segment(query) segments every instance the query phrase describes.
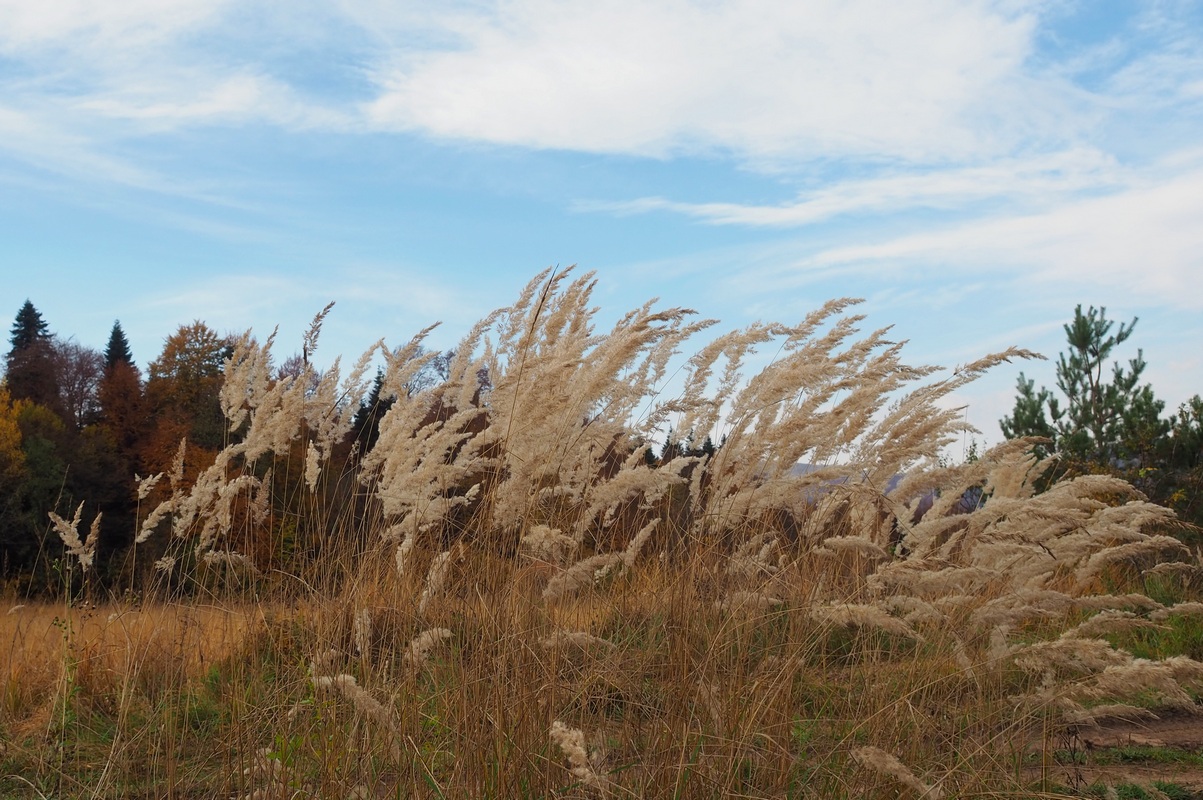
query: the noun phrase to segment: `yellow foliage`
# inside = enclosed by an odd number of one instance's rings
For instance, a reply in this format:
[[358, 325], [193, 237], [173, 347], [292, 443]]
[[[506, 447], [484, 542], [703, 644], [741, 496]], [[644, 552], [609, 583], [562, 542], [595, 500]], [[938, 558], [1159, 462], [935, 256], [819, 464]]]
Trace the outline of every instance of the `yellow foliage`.
[[14, 406], [11, 396], [6, 386], [0, 384], [0, 481], [7, 483], [18, 479], [24, 467], [25, 457], [22, 448], [22, 436], [18, 421], [19, 409]]

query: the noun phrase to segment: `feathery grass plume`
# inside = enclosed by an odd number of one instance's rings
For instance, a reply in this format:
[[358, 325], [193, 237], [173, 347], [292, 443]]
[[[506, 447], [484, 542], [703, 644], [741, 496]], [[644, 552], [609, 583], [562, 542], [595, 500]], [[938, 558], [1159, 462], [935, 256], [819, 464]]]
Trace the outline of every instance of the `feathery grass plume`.
[[605, 555], [612, 556], [617, 555], [617, 558], [610, 558], [607, 563], [599, 567], [594, 573], [593, 582], [598, 583], [616, 569], [620, 572], [632, 569], [636, 560], [653, 532], [659, 523], [659, 519], [653, 519], [636, 533], [623, 551]]
[[542, 595], [545, 600], [553, 600], [591, 586], [604, 577], [617, 565], [622, 563], [623, 553], [602, 553], [583, 559], [567, 569], [553, 576], [544, 589]]
[[329, 648], [321, 652], [315, 653], [309, 664], [310, 676], [316, 676], [320, 673], [330, 672], [333, 668], [333, 665], [338, 662], [342, 654], [337, 650], [333, 648]]
[[983, 629], [1005, 624], [1014, 626], [1026, 621], [1038, 619], [1058, 619], [1073, 610], [1099, 611], [1109, 609], [1126, 609], [1135, 608], [1142, 611], [1149, 611], [1162, 608], [1160, 604], [1143, 595], [1136, 594], [1114, 595], [1083, 595], [1071, 596], [1059, 591], [1021, 588], [982, 604], [971, 612], [970, 621], [976, 627]]
[[305, 334], [303, 338], [303, 349], [302, 353], [303, 361], [307, 364], [310, 358], [315, 352], [317, 348], [320, 331], [325, 319], [334, 307], [335, 302], [331, 301], [320, 311], [315, 316]]
[[270, 352], [279, 328], [271, 333], [263, 346], [259, 346], [248, 329], [236, 341], [229, 357], [224, 360], [223, 367], [224, 378], [219, 394], [221, 410], [231, 429], [237, 430], [247, 418], [249, 413], [268, 390], [272, 368]]
[[165, 473], [159, 472], [157, 474], [145, 477], [141, 477], [135, 474], [135, 482], [137, 485], [136, 496], [139, 501], [146, 499], [153, 490], [160, 480], [164, 477]]
[[519, 553], [526, 557], [559, 565], [563, 565], [575, 552], [579, 547], [579, 541], [564, 534], [557, 529], [544, 525], [534, 525], [521, 539], [519, 545]]
[[406, 573], [406, 566], [408, 562], [409, 556], [414, 546], [416, 541], [414, 533], [410, 531], [397, 546], [395, 553], [395, 563], [396, 571], [399, 577], [404, 578]]
[[774, 532], [764, 532], [751, 537], [738, 546], [728, 559], [725, 572], [730, 576], [749, 580], [772, 575], [778, 571], [778, 566], [772, 562], [771, 555], [778, 543], [778, 534]]
[[886, 550], [867, 536], [857, 535], [859, 536], [835, 536], [826, 538], [813, 552], [823, 555], [836, 555], [842, 553], [858, 553], [873, 559], [888, 560], [892, 557]]
[[307, 452], [305, 474], [305, 481], [311, 492], [315, 492], [317, 488], [317, 484], [321, 471], [321, 460], [319, 452], [312, 441], [307, 446]]
[[764, 592], [742, 591], [735, 591], [729, 596], [717, 601], [713, 605], [715, 609], [723, 612], [732, 611], [756, 611], [779, 607], [784, 604], [782, 600]]
[[1199, 602], [1191, 601], [1187, 602], [1178, 603], [1172, 606], [1156, 610], [1149, 615], [1150, 619], [1156, 622], [1166, 621], [1173, 616], [1188, 615], [1203, 616], [1203, 603]]
[[86, 540], [81, 540], [78, 531], [84, 503], [80, 502], [71, 521], [67, 521], [54, 512], [48, 512], [54, 527], [60, 538], [67, 547], [66, 554], [76, 557], [83, 570], [88, 570], [92, 564], [99, 535], [100, 522], [102, 514], [98, 512], [92, 523]]
[[1131, 611], [1115, 609], [1107, 609], [1093, 616], [1081, 623], [1062, 632], [1059, 638], [1069, 638], [1073, 637], [1090, 639], [1100, 637], [1107, 634], [1146, 629], [1164, 629], [1165, 627], [1150, 619], [1139, 617]]
[[616, 649], [616, 645], [609, 641], [592, 635], [586, 632], [557, 630], [547, 637], [540, 639], [540, 646], [544, 649], [551, 650], [562, 647], [571, 646], [582, 650], [599, 649], [610, 651]]
[[155, 561], [153, 565], [154, 569], [167, 575], [171, 574], [177, 561], [176, 557], [169, 554], [163, 556]]
[[430, 602], [442, 593], [453, 555], [451, 549], [437, 554], [432, 561], [426, 577], [424, 587], [419, 599], [417, 612], [420, 616], [424, 614]]
[[341, 674], [333, 676], [313, 676], [314, 688], [335, 690], [347, 700], [361, 713], [376, 724], [386, 733], [391, 735], [388, 745], [393, 758], [401, 759], [403, 753], [397, 742], [403, 735], [402, 729], [392, 712], [381, 703], [368, 691], [359, 685], [354, 677], [348, 674]]
[[1116, 649], [1106, 640], [1071, 637], [1047, 641], [1043, 641], [1010, 647], [1015, 665], [1029, 673], [1040, 674], [1052, 671], [1072, 676], [1083, 676], [1098, 673], [1110, 667], [1119, 666], [1130, 663], [1132, 659], [1131, 655]]
[[210, 550], [203, 553], [201, 557], [203, 563], [212, 568], [223, 566], [236, 571], [242, 571], [253, 575], [258, 574], [258, 570], [247, 556], [233, 551], [217, 550]]
[[641, 483], [661, 492], [667, 482], [665, 473], [638, 466], [631, 456], [647, 422], [630, 423], [655, 387], [636, 376], [661, 374], [661, 365], [698, 326], [686, 323], [687, 310], [653, 311], [649, 304], [624, 316], [605, 337], [593, 334], [592, 274], [569, 281], [571, 271], [543, 273], [529, 284], [514, 305], [495, 311], [461, 342], [449, 376], [431, 405], [398, 402], [381, 421], [381, 440], [367, 459], [379, 473], [378, 493], [387, 513], [408, 521], [419, 531], [452, 524], [449, 519], [480, 497], [480, 508], [472, 511], [474, 535], [512, 537], [538, 523], [574, 533], [575, 540], [604, 523], [619, 504], [640, 498]]
[[1063, 714], [1063, 720], [1070, 725], [1097, 727], [1108, 721], [1121, 720], [1132, 722], [1155, 720], [1160, 719], [1155, 713], [1146, 708], [1120, 703], [1093, 706], [1088, 708], [1073, 702], [1071, 707], [1066, 709]]
[[818, 622], [837, 626], [850, 627], [876, 628], [888, 633], [906, 637], [920, 642], [924, 641], [923, 636], [901, 619], [892, 616], [879, 606], [868, 604], [840, 604], [827, 606], [816, 606], [809, 610], [810, 616]]
[[1008, 636], [1011, 630], [1011, 625], [1003, 623], [993, 627], [990, 632], [989, 643], [987, 651], [987, 661], [995, 669], [1001, 668], [1009, 659], [1015, 653], [1022, 649], [1023, 645], [1011, 645], [1008, 641]]
[[921, 780], [904, 764], [895, 756], [877, 747], [867, 746], [854, 749], [850, 753], [851, 757], [863, 767], [887, 776], [918, 793], [925, 800], [940, 800], [944, 795], [938, 785], [930, 785]]
[[[386, 514], [395, 521], [388, 534], [395, 539], [407, 533], [418, 533], [442, 524], [444, 515], [469, 503], [468, 493], [479, 489], [479, 479], [492, 460], [463, 450], [484, 412], [477, 402], [482, 385], [478, 374], [484, 366], [465, 357], [463, 348], [475, 348], [483, 332], [479, 325], [460, 345], [460, 351], [452, 363], [452, 372], [440, 388], [430, 393], [411, 393], [407, 387], [435, 354], [423, 352], [422, 342], [434, 326], [422, 331], [403, 347], [384, 351], [386, 365], [381, 392], [395, 401], [380, 421], [378, 443], [364, 456], [361, 481], [375, 484], [375, 492]], [[465, 400], [459, 400], [468, 384], [477, 391]], [[472, 372], [470, 377], [457, 371]]]
[[1156, 611], [1165, 608], [1162, 604], [1142, 594], [1135, 593], [1119, 594], [1081, 595], [1075, 598], [1076, 604], [1079, 608], [1087, 610], [1126, 609], [1135, 609], [1142, 612]]
[[660, 519], [654, 519], [645, 525], [634, 535], [621, 555], [621, 562], [626, 570], [633, 569], [636, 560], [646, 545], [652, 534], [660, 523]]
[[[962, 476], [978, 482], [985, 473], [985, 500], [955, 517], [934, 516], [930, 510], [923, 520], [906, 531], [902, 541], [904, 561], [881, 564], [868, 583], [876, 591], [900, 591], [928, 596], [945, 580], [954, 580], [962, 594], [978, 593], [989, 599], [970, 616], [975, 625], [985, 629], [1035, 618], [1053, 619], [1073, 607], [1119, 607], [1122, 602], [1097, 594], [1096, 575], [1107, 564], [1145, 559], [1155, 560], [1165, 553], [1181, 552], [1182, 545], [1175, 540], [1141, 531], [1143, 526], [1156, 526], [1171, 520], [1170, 512], [1143, 502], [1142, 496], [1126, 483], [1102, 476], [1085, 476], [1054, 484], [1042, 494], [1032, 494], [1032, 485], [1042, 468], [1032, 455], [1010, 444], [987, 452], [978, 471], [963, 471]], [[956, 488], [951, 493], [958, 496], [964, 489]]]
[[353, 616], [352, 639], [357, 653], [363, 657], [369, 654], [373, 637], [373, 619], [371, 609], [363, 608]]
[[936, 625], [948, 624], [948, 616], [931, 602], [918, 597], [903, 595], [893, 595], [882, 598], [879, 603], [884, 610], [894, 612], [900, 612], [904, 621], [911, 626], [920, 623]]
[[[594, 336], [589, 304], [595, 281], [590, 272], [566, 284], [570, 271], [539, 277], [542, 289], [502, 315], [493, 362], [497, 376], [490, 394], [492, 423], [483, 435], [482, 444], [491, 445], [502, 454], [504, 479], [491, 508], [495, 526], [512, 526], [541, 509], [568, 514], [579, 536], [595, 522], [591, 514], [609, 514], [618, 498], [606, 489], [616, 459], [632, 466], [629, 456], [634, 449], [630, 422], [653, 388], [632, 376], [662, 371], [659, 366], [698, 325], [686, 325], [687, 309], [651, 310], [651, 303], [622, 317], [606, 336]], [[631, 474], [663, 487], [663, 477], [643, 466]], [[625, 481], [620, 494], [629, 497], [632, 487]], [[644, 433], [637, 422], [634, 433]], [[555, 492], [545, 491], [549, 481]]]
[[182, 487], [185, 474], [185, 461], [187, 446], [187, 437], [181, 439], [174, 456], [170, 472], [168, 473], [169, 483], [172, 488], [173, 493], [179, 491]]
[[605, 775], [598, 771], [597, 764], [601, 759], [591, 758], [585, 747], [584, 733], [579, 729], [569, 727], [559, 720], [554, 720], [550, 729], [550, 736], [554, 744], [558, 746], [569, 762], [571, 772], [580, 782], [605, 794], [609, 787], [609, 782]]
[[971, 658], [963, 640], [954, 634], [950, 634], [953, 641], [953, 647], [954, 657], [958, 667], [976, 682], [978, 677]]
[[[224, 361], [221, 403], [231, 441], [197, 477], [186, 493], [182, 484], [186, 441], [182, 441], [170, 475], [173, 493], [169, 506], [160, 504], [145, 521], [138, 540], [144, 541], [167, 512], [173, 513], [172, 526], [175, 537], [195, 537], [197, 556], [221, 545], [232, 532], [236, 509], [248, 511], [248, 524], [260, 524], [266, 519], [269, 485], [250, 470], [263, 455], [286, 456], [294, 443], [304, 436], [307, 453], [305, 477], [312, 488], [323, 464], [328, 460], [334, 444], [344, 438], [368, 385], [363, 376], [377, 345], [365, 352], [348, 378], [340, 381], [339, 361], [319, 376], [307, 360], [299, 376], [271, 378], [271, 353], [275, 332], [261, 345], [247, 332], [236, 340], [229, 357]], [[307, 335], [306, 351], [311, 353], [328, 308], [319, 314]]]
[[[732, 397], [725, 444], [707, 465], [709, 489], [698, 497], [694, 518], [702, 528], [733, 530], [770, 512], [784, 511], [807, 522], [807, 529], [830, 536], [835, 514], [856, 521], [850, 534], [876, 536], [878, 545], [884, 545], [890, 530], [869, 507], [880, 505], [882, 490], [894, 476], [924, 458], [934, 462], [941, 447], [966, 427], [956, 411], [939, 408], [942, 399], [1000, 362], [1032, 354], [1015, 349], [987, 357], [955, 372], [950, 378], [915, 389], [884, 412], [887, 401], [907, 385], [934, 373], [936, 368], [905, 366], [899, 359], [901, 344], [886, 340], [887, 329], [878, 330], [857, 341], [859, 316], [836, 318], [856, 301], [845, 299], [831, 302], [794, 327], [771, 326], [748, 331], [757, 344], [782, 338], [780, 355]], [[790, 471], [799, 461], [827, 465], [820, 476], [796, 476]], [[852, 500], [830, 490], [837, 485], [856, 495]]]
[[170, 513], [174, 506], [175, 498], [173, 497], [159, 503], [143, 521], [138, 534], [135, 540], [135, 544], [141, 544], [147, 541], [154, 533], [163, 519]]
[[1158, 557], [1164, 554], [1174, 554], [1189, 553], [1188, 547], [1179, 540], [1167, 535], [1151, 535], [1138, 540], [1100, 550], [1090, 555], [1083, 566], [1075, 573], [1075, 577], [1081, 584], [1096, 576], [1106, 567], [1112, 563], [1126, 561], [1139, 561], [1143, 558]]
[[256, 753], [251, 766], [244, 769], [242, 774], [254, 783], [261, 783], [266, 782], [271, 788], [258, 788], [242, 796], [242, 800], [268, 800], [281, 796], [287, 796], [290, 791], [289, 781], [283, 764], [278, 756], [274, 754], [270, 748], [260, 748]]
[[714, 682], [702, 679], [697, 682], [698, 696], [702, 704], [706, 709], [711, 721], [714, 731], [722, 731], [725, 727], [724, 723], [726, 716], [723, 712], [723, 705], [720, 699], [718, 685]]
[[1184, 688], [1183, 683], [1197, 687], [1203, 684], [1203, 663], [1184, 656], [1175, 656], [1159, 661], [1133, 658], [1126, 662], [1106, 667], [1095, 679], [1094, 684], [1081, 687], [1080, 691], [1083, 696], [1095, 699], [1118, 697], [1134, 697], [1149, 693], [1155, 693], [1162, 704], [1197, 713], [1198, 707], [1190, 693]]
[[900, 592], [911, 596], [942, 600], [955, 596], [973, 595], [980, 602], [983, 595], [989, 596], [989, 588], [1000, 583], [1000, 575], [996, 569], [983, 566], [954, 566], [943, 560], [909, 556], [903, 560], [895, 560], [879, 565], [866, 580], [866, 587], [884, 597]]
[[135, 540], [135, 545], [144, 543], [157, 529], [161, 521], [174, 510], [178, 501], [182, 488], [187, 441], [185, 437], [179, 442], [170, 473], [161, 473], [138, 481], [138, 502], [146, 498], [163, 477], [167, 475], [171, 489], [169, 496], [158, 503], [144, 519]]
[[413, 669], [419, 669], [426, 663], [433, 648], [440, 643], [452, 637], [452, 631], [445, 628], [431, 628], [422, 632], [407, 645], [403, 658], [403, 663], [406, 668]]
[[971, 613], [970, 620], [974, 626], [980, 629], [994, 628], [1001, 625], [1014, 626], [1031, 619], [1046, 619], [1060, 616], [1077, 607], [1079, 601], [1064, 593], [1051, 590], [1019, 589], [985, 602]]
[[1142, 576], [1166, 577], [1174, 575], [1193, 576], [1198, 574], [1203, 571], [1199, 566], [1193, 565], [1188, 563], [1175, 561], [1164, 561], [1148, 569], [1142, 571]]

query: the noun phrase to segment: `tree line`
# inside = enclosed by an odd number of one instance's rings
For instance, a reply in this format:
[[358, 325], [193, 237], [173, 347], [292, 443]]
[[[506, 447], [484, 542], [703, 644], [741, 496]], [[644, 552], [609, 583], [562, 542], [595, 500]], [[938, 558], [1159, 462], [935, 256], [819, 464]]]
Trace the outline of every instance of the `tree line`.
[[[142, 517], [171, 491], [166, 480], [139, 497], [139, 476], [170, 475], [185, 488], [230, 440], [220, 401], [224, 362], [232, 352], [234, 340], [199, 321], [181, 325], [165, 339], [161, 352], [140, 369], [119, 321], [115, 321], [103, 352], [55, 334], [32, 302], [26, 300], [12, 324], [0, 393], [0, 580], [20, 594], [57, 593], [64, 585], [63, 543], [50, 525], [50, 512], [71, 519], [82, 503], [81, 530], [87, 530], [100, 515], [94, 580], [112, 589], [137, 586], [157, 552], [153, 540], [140, 556], [141, 570], [133, 561], [133, 540]], [[285, 560], [314, 555], [313, 541], [324, 533], [308, 529], [297, 499], [303, 498], [304, 442], [282, 464], [269, 464], [276, 507], [265, 530], [246, 531], [240, 546], [269, 566], [286, 566]], [[390, 402], [380, 394], [379, 374], [373, 391], [358, 410], [352, 435], [344, 445], [344, 459], [372, 447], [377, 424]], [[415, 380], [413, 392], [431, 387], [448, 359], [440, 355]], [[323, 490], [343, 493], [348, 507], [364, 499], [352, 480], [335, 480]], [[271, 380], [300, 374], [307, 354], [301, 353], [275, 367]]]

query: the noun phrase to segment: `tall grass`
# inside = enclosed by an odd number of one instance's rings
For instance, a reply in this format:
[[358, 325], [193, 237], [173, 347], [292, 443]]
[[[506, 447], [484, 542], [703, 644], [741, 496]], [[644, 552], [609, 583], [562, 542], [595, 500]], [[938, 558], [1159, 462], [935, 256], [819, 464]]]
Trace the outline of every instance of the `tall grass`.
[[[965, 427], [946, 399], [985, 370], [1031, 353], [1012, 348], [951, 372], [908, 366], [886, 328], [863, 333], [849, 300], [831, 302], [796, 325], [758, 324], [693, 344], [713, 322], [647, 303], [598, 333], [591, 275], [541, 273], [512, 305], [487, 316], [457, 346], [447, 380], [428, 392], [409, 391], [425, 362], [424, 331], [401, 348], [374, 347], [350, 370], [272, 378], [270, 338], [243, 337], [228, 363], [222, 396], [231, 442], [194, 480], [184, 479], [183, 452], [138, 531], [162, 581], [195, 587], [173, 603], [116, 601], [99, 609], [23, 607], [0, 619], [9, 641], [0, 722], [9, 795], [103, 797], [1030, 797], [1054, 792], [1040, 759], [1082, 726], [1197, 705], [1203, 665], [1172, 648], [1150, 648], [1148, 637], [1199, 614], [1199, 559], [1170, 534], [1174, 517], [1120, 481], [1091, 476], [1035, 490], [1048, 465], [1031, 456], [1031, 441], [1006, 442], [972, 463], [947, 466], [939, 456]], [[372, 450], [341, 455], [375, 353], [383, 355], [385, 393], [395, 397]], [[284, 570], [261, 539], [283, 529], [283, 516], [318, 533], [309, 557]], [[646, 452], [667, 429], [723, 443], [713, 454], [681, 447], [660, 461]], [[92, 554], [70, 520], [54, 521], [75, 552]], [[286, 469], [305, 491], [273, 496]], [[326, 308], [304, 343], [313, 352]], [[333, 492], [355, 481], [357, 496]]]

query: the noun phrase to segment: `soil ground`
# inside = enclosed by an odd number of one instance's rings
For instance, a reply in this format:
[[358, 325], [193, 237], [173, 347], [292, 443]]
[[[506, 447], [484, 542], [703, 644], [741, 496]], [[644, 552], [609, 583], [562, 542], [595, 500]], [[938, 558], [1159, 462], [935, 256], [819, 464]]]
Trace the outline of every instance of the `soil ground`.
[[1126, 784], [1148, 785], [1157, 782], [1172, 783], [1193, 793], [1203, 800], [1203, 715], [1180, 711], [1160, 711], [1156, 720], [1114, 722], [1081, 732], [1076, 743], [1080, 750], [1080, 762], [1035, 765], [1031, 768], [1034, 779], [1044, 773], [1052, 782], [1071, 787], [1083, 787], [1099, 784], [1107, 786]]

